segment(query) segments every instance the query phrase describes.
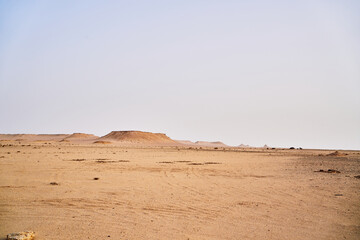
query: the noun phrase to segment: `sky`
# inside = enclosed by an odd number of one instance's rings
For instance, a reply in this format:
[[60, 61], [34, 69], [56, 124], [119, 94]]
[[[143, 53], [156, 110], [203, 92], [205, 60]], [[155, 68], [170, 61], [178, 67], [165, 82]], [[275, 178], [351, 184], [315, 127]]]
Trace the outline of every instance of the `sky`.
[[333, 0], [266, 1], [213, 1], [209, 0], [157, 1], [89, 1], [70, 0], [54, 1], [0, 1], [0, 133], [69, 133], [78, 132], [91, 133], [102, 136], [114, 130], [137, 130], [166, 133], [170, 138], [186, 140], [221, 141], [230, 145], [248, 144], [254, 146], [291, 147], [345, 149], [360, 149], [360, 1]]

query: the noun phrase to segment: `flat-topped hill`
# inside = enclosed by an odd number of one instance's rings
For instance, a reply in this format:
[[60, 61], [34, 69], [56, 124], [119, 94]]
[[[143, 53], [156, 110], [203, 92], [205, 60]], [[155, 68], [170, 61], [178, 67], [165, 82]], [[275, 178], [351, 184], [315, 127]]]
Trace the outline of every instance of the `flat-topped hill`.
[[176, 141], [175, 141], [170, 138], [165, 134], [161, 133], [156, 133], [137, 131], [113, 131], [108, 134], [98, 139], [101, 140], [115, 141], [119, 142], [135, 144], [139, 144], [143, 143], [148, 144], [176, 144]]

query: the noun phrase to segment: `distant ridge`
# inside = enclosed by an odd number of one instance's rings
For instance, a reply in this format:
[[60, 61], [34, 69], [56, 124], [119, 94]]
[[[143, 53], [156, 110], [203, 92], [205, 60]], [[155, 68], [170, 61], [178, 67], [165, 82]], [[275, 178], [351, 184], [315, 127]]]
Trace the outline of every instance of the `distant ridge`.
[[92, 134], [78, 133], [74, 133], [64, 138], [63, 140], [69, 140], [84, 139], [96, 139], [99, 137]]
[[189, 140], [176, 140], [176, 142], [177, 142], [184, 145], [195, 145], [195, 143]]
[[187, 140], [175, 140], [180, 144], [195, 147], [231, 147], [219, 141], [212, 142], [204, 141], [198, 141], [194, 142]]
[[114, 141], [123, 143], [128, 144], [142, 144], [159, 145], [163, 145], [163, 144], [167, 145], [172, 144], [170, 145], [175, 145], [177, 142], [168, 137], [166, 134], [160, 133], [156, 133], [137, 131], [113, 131], [108, 134], [98, 139], [99, 140]]
[[219, 141], [210, 142], [208, 141], [200, 141], [194, 142], [187, 140], [174, 140], [169, 137], [163, 133], [156, 133], [133, 130], [128, 130], [126, 131], [113, 131], [101, 137], [91, 134], [82, 133], [64, 134], [0, 134], [0, 140], [11, 141], [25, 141], [29, 142], [44, 141], [54, 141], [66, 143], [85, 144], [92, 143], [105, 144], [126, 145], [171, 146], [185, 146], [199, 148], [197, 147], [222, 148], [226, 148], [231, 147]]
[[9, 140], [28, 141], [59, 141], [71, 135], [69, 134], [0, 134], [0, 140]]
[[213, 142], [202, 141], [199, 141], [195, 142], [195, 144], [201, 146], [216, 147], [229, 147], [229, 146], [219, 141]]
[[241, 144], [237, 147], [244, 148], [250, 148], [252, 146], [249, 145]]

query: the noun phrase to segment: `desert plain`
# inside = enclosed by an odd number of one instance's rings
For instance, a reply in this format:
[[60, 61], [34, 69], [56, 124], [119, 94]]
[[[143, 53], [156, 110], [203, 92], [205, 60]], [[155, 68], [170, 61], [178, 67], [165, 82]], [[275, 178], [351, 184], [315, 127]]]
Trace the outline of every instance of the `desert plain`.
[[309, 149], [247, 148], [189, 144], [168, 142], [164, 144], [148, 144], [154, 139], [150, 135], [144, 142], [119, 141], [87, 135], [59, 136], [52, 138], [36, 136], [32, 138], [4, 137], [0, 142], [0, 239], [5, 239], [8, 233], [30, 230], [35, 231], [37, 240], [92, 239], [172, 239], [177, 240], [238, 239], [360, 239], [360, 151], [313, 150]]

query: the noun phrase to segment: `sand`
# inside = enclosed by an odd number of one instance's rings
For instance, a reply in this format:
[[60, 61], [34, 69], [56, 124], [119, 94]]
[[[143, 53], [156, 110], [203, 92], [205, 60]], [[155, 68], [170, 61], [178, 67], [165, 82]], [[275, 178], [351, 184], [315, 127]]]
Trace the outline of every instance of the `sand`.
[[[111, 144], [77, 144], [65, 142], [37, 142], [1, 141], [0, 154], [0, 239], [5, 239], [7, 233], [30, 230], [35, 231], [38, 240], [90, 239], [273, 239], [360, 239], [360, 179], [354, 177], [360, 174], [360, 151], [340, 151], [336, 154], [328, 155], [335, 151], [304, 150], [232, 149], [197, 149], [186, 147], [124, 147]], [[335, 169], [341, 173], [327, 173], [327, 169]]]

